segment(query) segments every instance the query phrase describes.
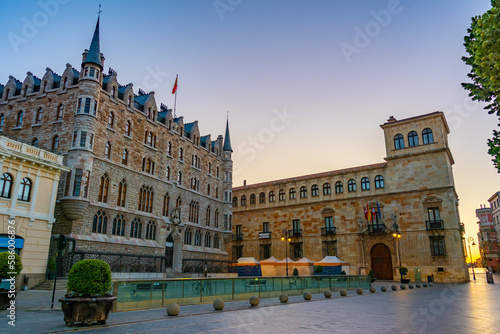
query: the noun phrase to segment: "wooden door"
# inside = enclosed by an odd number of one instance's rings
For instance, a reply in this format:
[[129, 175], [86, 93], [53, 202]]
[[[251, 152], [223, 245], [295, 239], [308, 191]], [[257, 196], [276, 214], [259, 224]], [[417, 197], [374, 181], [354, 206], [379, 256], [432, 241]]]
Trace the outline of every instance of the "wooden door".
[[383, 244], [377, 244], [372, 247], [371, 252], [371, 265], [374, 275], [376, 279], [385, 280], [393, 280], [393, 273], [391, 253], [389, 247]]

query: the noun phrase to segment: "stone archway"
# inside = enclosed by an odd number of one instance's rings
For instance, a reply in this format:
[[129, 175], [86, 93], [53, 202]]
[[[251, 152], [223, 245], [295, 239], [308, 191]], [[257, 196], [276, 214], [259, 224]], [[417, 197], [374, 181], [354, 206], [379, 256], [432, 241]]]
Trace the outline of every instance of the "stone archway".
[[388, 246], [381, 243], [377, 243], [372, 247], [370, 251], [371, 259], [371, 267], [373, 271], [375, 278], [383, 280], [393, 280], [393, 273], [391, 252]]

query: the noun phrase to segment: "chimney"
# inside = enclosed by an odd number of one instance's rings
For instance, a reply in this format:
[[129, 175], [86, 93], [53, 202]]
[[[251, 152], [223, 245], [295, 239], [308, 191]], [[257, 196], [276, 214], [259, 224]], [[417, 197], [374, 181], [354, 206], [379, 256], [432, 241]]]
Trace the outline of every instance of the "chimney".
[[246, 180], [244, 180], [243, 185], [244, 186], [246, 186]]

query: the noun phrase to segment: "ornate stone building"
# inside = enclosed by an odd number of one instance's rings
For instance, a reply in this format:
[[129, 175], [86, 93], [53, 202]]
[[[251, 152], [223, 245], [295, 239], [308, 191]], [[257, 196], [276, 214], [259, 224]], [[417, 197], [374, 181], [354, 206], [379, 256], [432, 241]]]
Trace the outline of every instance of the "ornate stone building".
[[[367, 274], [371, 268], [379, 279], [399, 279], [398, 268], [402, 265], [409, 269], [408, 278], [425, 280], [432, 275], [440, 282], [463, 282], [468, 281], [463, 240], [463, 226], [460, 222], [458, 208], [458, 197], [455, 190], [452, 169], [454, 161], [448, 145], [449, 129], [443, 112], [436, 112], [401, 120], [391, 117], [382, 127], [385, 136], [386, 154], [385, 162], [376, 164], [274, 181], [234, 188], [233, 206], [234, 216], [232, 258], [245, 257], [254, 257], [261, 260], [272, 256], [284, 260], [287, 250], [293, 260], [305, 257], [317, 262], [327, 255], [336, 255], [343, 261], [349, 263], [351, 274]], [[291, 238], [290, 244], [280, 239], [285, 233]]]
[[182, 259], [188, 258], [227, 259], [225, 244], [230, 240], [232, 219], [232, 153], [227, 122], [225, 136], [202, 135], [197, 121], [186, 123], [163, 104], [157, 105], [154, 92], [146, 93], [140, 89], [135, 93], [132, 84], [121, 85], [114, 70], [104, 73], [104, 57], [100, 50], [98, 20], [89, 49], [84, 51], [81, 67], [77, 69], [68, 64], [60, 76], [49, 68], [40, 80], [29, 71], [23, 82], [11, 76], [5, 86], [0, 84], [0, 128], [6, 134], [31, 142], [35, 146], [46, 148], [59, 152], [64, 156], [64, 164], [72, 170], [64, 174], [59, 184], [53, 233], [66, 235], [76, 240], [76, 250], [84, 252], [101, 252], [172, 257], [174, 271], [181, 271]]

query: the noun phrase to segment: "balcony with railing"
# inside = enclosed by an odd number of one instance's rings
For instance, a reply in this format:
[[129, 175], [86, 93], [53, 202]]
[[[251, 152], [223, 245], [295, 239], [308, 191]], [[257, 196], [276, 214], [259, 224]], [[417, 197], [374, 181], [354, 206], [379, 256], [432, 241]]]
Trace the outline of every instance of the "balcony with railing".
[[233, 241], [242, 241], [243, 239], [243, 234], [241, 233], [236, 233], [238, 234], [234, 234], [233, 237]]
[[427, 230], [435, 230], [444, 229], [444, 227], [443, 220], [429, 220], [431, 221], [426, 221], [426, 226]]
[[332, 226], [328, 226], [326, 227], [322, 227], [321, 230], [321, 235], [335, 235], [336, 233], [336, 227]]
[[368, 232], [371, 234], [379, 234], [384, 233], [386, 232], [386, 228], [384, 224], [368, 224]]
[[302, 235], [302, 229], [293, 229], [295, 230], [290, 230], [288, 231], [289, 235], [289, 237], [301, 237]]

